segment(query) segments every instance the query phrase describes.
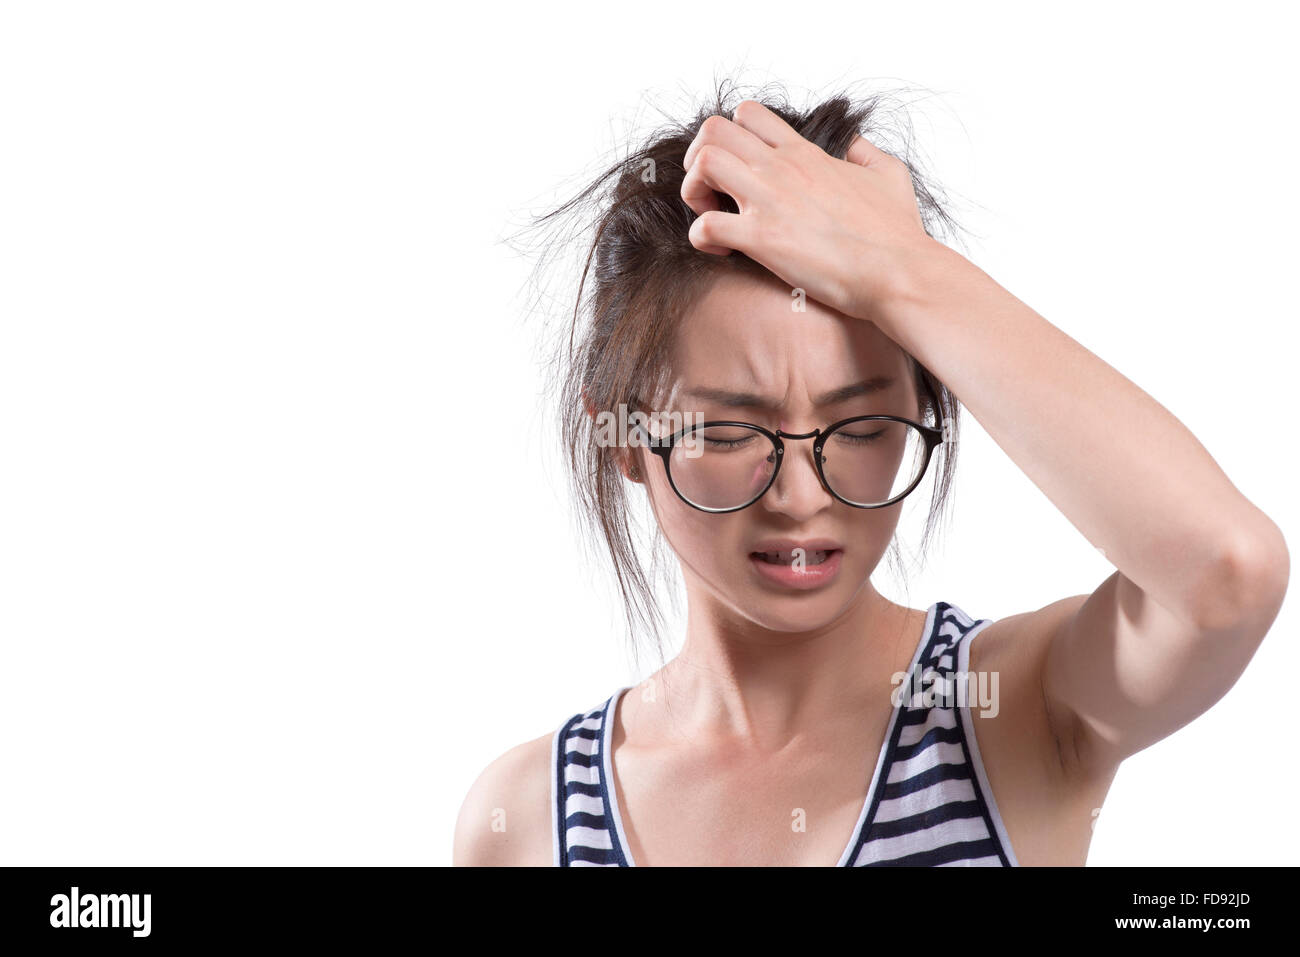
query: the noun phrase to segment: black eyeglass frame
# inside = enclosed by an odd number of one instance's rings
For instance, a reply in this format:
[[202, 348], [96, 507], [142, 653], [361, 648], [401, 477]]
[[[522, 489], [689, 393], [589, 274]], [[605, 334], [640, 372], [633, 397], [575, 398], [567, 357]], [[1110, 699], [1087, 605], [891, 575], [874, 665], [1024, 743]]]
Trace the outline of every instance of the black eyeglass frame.
[[[731, 513], [751, 506], [769, 491], [779, 473], [784, 454], [784, 439], [799, 440], [814, 439], [814, 463], [821, 486], [835, 499], [854, 508], [871, 509], [888, 507], [903, 499], [917, 487], [925, 476], [934, 450], [943, 440], [943, 430], [902, 417], [890, 415], [864, 415], [843, 419], [809, 433], [793, 434], [778, 430], [774, 432], [754, 423], [735, 421], [710, 421], [684, 428], [666, 438], [657, 439], [649, 435], [647, 448], [661, 459], [670, 485], [681, 500], [697, 510], [715, 514]], [[827, 480], [823, 469], [821, 451], [826, 440], [837, 430], [852, 423], [881, 420], [902, 422], [918, 430], [925, 445], [925, 458], [916, 478], [904, 491], [885, 502], [869, 505], [849, 501], [838, 494]], [[669, 459], [674, 448], [683, 437], [707, 427], [744, 427], [763, 435], [773, 444], [776, 452], [776, 464], [765, 486], [749, 501], [736, 507], [716, 509], [704, 507], [689, 500], [677, 487], [673, 479]]]

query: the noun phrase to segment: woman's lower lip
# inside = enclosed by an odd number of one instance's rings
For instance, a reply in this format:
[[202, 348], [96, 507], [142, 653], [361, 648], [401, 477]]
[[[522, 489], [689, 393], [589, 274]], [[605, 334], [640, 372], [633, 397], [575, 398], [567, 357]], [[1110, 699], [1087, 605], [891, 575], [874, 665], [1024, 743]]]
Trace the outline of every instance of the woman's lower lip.
[[836, 549], [829, 553], [822, 563], [815, 565], [806, 563], [801, 566], [768, 563], [753, 553], [749, 557], [751, 563], [760, 575], [769, 581], [792, 589], [805, 590], [821, 587], [833, 580], [839, 570], [842, 550]]

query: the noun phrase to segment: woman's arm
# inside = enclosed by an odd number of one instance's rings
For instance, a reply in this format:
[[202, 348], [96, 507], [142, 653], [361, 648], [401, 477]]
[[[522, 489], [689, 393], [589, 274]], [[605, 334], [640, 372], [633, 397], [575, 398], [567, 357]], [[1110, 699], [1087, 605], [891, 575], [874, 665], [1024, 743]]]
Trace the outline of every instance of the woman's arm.
[[[704, 123], [684, 158], [683, 200], [698, 214], [689, 237], [705, 253], [743, 252], [807, 295], [847, 315], [872, 321], [946, 383], [1012, 460], [1119, 570], [1090, 595], [1067, 599], [1021, 617], [1026, 633], [1048, 644], [1040, 680], [1048, 710], [1071, 720], [1061, 755], [1079, 771], [1104, 773], [1124, 758], [1176, 730], [1216, 702], [1237, 679], [1278, 613], [1289, 575], [1289, 555], [1279, 529], [1236, 489], [1201, 444], [1173, 415], [1121, 374], [1047, 321], [964, 257], [925, 234], [907, 166], [859, 136], [843, 161], [829, 156], [756, 101], [743, 101], [731, 120], [715, 116]], [[722, 212], [716, 191], [733, 196], [740, 212]]]
[[1214, 704], [1236, 681], [1277, 615], [1288, 581], [1290, 557], [1276, 525], [1239, 492], [1194, 435], [1151, 396], [1041, 316], [956, 252], [933, 240], [899, 263], [892, 291], [878, 298], [870, 317], [881, 329], [936, 374], [957, 396], [1005, 452], [1118, 571], [1054, 628], [1041, 679], [1048, 703], [1076, 719], [1074, 762], [1101, 771], [1168, 735]]
[[1213, 627], [1234, 622], [1279, 598], [1286, 585], [1287, 551], [1276, 526], [1234, 487], [1207, 451], [1172, 414], [1123, 375], [1031, 309], [960, 254], [935, 241], [895, 273], [898, 291], [879, 304], [872, 321], [940, 378], [999, 445], [1089, 541], [1146, 594], [1185, 621]]

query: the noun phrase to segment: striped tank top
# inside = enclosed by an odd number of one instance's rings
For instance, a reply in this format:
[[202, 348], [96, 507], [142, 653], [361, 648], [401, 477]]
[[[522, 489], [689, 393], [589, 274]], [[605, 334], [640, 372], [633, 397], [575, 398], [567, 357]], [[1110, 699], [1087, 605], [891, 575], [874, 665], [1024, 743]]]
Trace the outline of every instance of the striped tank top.
[[[981, 710], [977, 681], [970, 675], [968, 695], [954, 691], [954, 672], [967, 673], [971, 640], [992, 620], [974, 620], [954, 604], [939, 601], [931, 606], [904, 686], [895, 688], [895, 706], [856, 827], [836, 866], [898, 865], [903, 866], [1018, 866], [985, 772], [974, 732], [972, 709]], [[611, 765], [606, 716], [612, 714], [627, 685], [596, 706], [565, 721], [553, 735], [551, 753], [551, 802], [553, 863], [558, 866], [635, 866], [623, 830]]]

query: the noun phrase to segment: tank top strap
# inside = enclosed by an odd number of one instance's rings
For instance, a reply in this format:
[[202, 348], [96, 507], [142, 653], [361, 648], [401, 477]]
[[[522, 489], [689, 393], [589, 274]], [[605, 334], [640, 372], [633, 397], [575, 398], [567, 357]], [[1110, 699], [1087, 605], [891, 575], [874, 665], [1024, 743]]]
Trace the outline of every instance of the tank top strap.
[[625, 687], [596, 706], [572, 716], [558, 727], [552, 739], [551, 789], [553, 864], [557, 866], [628, 866], [612, 824], [618, 811], [611, 805], [611, 795], [606, 785], [609, 768], [606, 734], [611, 706]]
[[933, 607], [933, 622], [926, 641], [902, 686], [894, 690], [898, 709], [867, 818], [851, 861], [852, 865], [957, 866], [1014, 866], [1017, 862], [986, 776], [976, 739], [972, 704], [978, 711], [980, 695], [989, 690], [989, 681], [969, 674], [969, 645], [991, 620], [972, 618], [955, 604], [939, 601]]

